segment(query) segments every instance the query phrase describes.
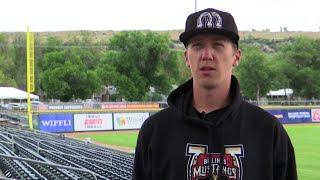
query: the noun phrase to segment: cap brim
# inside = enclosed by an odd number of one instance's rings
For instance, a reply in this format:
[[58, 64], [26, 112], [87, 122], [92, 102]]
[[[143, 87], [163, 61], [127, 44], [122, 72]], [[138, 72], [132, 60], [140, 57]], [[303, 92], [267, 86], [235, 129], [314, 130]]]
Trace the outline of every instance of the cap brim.
[[239, 36], [233, 32], [225, 29], [220, 29], [216, 28], [212, 29], [206, 28], [208, 29], [198, 29], [192, 30], [185, 32], [184, 32], [179, 36], [179, 40], [185, 45], [185, 47], [187, 46], [188, 42], [191, 38], [200, 34], [217, 34], [225, 36], [228, 38], [238, 46]]

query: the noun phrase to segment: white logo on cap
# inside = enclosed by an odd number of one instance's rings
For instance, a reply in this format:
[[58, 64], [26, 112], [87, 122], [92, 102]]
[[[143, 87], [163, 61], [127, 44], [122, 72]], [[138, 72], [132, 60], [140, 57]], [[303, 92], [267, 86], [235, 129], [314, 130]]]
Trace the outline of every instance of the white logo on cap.
[[222, 19], [220, 15], [218, 13], [214, 12], [204, 12], [198, 17], [197, 22], [197, 28], [222, 28]]

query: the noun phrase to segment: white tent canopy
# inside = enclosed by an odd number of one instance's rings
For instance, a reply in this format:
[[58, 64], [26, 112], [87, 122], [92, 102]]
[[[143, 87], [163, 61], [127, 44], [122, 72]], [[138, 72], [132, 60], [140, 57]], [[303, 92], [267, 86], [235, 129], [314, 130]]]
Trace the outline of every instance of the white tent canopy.
[[287, 96], [285, 95], [289, 96], [293, 94], [293, 89], [282, 89], [275, 91], [271, 91], [268, 93], [266, 94], [269, 96]]
[[[0, 87], [0, 100], [5, 99], [27, 99], [28, 97], [28, 93], [19, 89], [12, 87]], [[30, 93], [30, 99], [37, 100], [39, 100], [39, 96], [35, 95]]]

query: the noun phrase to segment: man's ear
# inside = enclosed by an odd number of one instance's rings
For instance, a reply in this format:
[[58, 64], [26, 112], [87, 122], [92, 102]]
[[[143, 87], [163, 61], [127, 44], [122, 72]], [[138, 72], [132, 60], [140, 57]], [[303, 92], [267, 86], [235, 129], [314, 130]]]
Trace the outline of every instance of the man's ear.
[[235, 56], [235, 57], [234, 61], [232, 65], [234, 66], [232, 67], [236, 67], [240, 64], [241, 60], [241, 51], [242, 50], [238, 49], [234, 56]]
[[189, 59], [187, 54], [185, 50], [184, 54], [185, 62], [187, 67], [190, 68]]
[[186, 58], [185, 62], [187, 67], [190, 68], [190, 64], [188, 59]]

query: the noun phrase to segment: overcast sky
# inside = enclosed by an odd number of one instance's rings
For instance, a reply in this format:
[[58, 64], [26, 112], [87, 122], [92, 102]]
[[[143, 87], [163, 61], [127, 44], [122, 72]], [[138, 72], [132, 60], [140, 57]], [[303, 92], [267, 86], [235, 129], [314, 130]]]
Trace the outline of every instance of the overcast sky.
[[218, 0], [117, 0], [1, 0], [0, 21], [0, 32], [7, 31], [26, 31], [27, 25], [30, 25], [30, 31], [51, 31], [74, 30], [161, 30], [184, 29], [186, 17], [191, 13], [195, 11], [195, 1], [197, 1], [197, 10], [201, 10], [205, 8], [210, 7], [230, 12], [234, 17], [240, 31], [256, 29], [257, 30], [269, 29], [272, 31], [279, 31], [281, 27], [286, 27], [290, 31], [320, 31], [320, 1], [316, 0]]

